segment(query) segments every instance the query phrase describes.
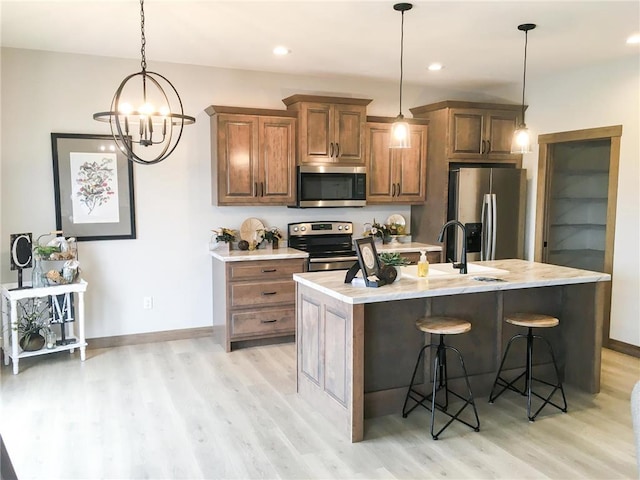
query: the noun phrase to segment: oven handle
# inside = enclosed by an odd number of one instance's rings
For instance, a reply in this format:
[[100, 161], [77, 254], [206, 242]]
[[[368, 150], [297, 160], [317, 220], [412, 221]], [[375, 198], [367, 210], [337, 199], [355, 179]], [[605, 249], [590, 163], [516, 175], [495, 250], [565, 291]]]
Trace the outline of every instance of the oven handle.
[[330, 262], [351, 261], [358, 261], [358, 258], [355, 256], [343, 256], [339, 257], [331, 257], [313, 258], [309, 258], [309, 262], [312, 263], [326, 263]]

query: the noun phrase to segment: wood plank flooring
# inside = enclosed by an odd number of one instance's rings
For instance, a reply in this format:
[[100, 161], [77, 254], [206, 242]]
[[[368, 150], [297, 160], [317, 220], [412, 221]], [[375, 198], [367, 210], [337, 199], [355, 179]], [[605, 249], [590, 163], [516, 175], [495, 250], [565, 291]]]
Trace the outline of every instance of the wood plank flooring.
[[640, 377], [640, 359], [607, 350], [603, 350], [602, 389], [598, 395], [589, 395], [567, 388], [569, 414], [546, 408], [533, 424], [526, 421], [524, 399], [514, 394], [501, 397], [493, 406], [484, 398], [477, 399], [482, 431], [476, 433], [461, 425], [453, 425], [435, 442], [428, 433], [428, 412], [420, 408], [404, 420], [399, 413], [365, 421], [365, 441], [351, 445], [331, 424], [312, 412], [296, 394], [294, 344], [248, 348], [228, 354], [209, 337], [103, 349], [88, 349], [86, 362], [81, 363], [77, 354], [62, 353], [22, 360], [20, 375], [12, 376], [10, 367], [1, 366], [0, 430], [19, 479], [151, 478], [155, 479], [336, 478], [370, 479], [387, 478], [608, 478], [638, 478], [629, 402], [632, 387]]

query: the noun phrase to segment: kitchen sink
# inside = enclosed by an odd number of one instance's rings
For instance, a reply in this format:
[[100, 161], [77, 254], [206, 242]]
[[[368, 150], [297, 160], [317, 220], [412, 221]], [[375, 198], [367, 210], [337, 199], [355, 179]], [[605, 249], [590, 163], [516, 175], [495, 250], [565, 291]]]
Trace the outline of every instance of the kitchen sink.
[[[453, 277], [461, 275], [458, 269], [454, 268], [452, 263], [440, 263], [438, 264], [430, 264], [428, 275], [427, 277], [419, 277], [417, 274], [417, 265], [412, 265], [401, 267], [402, 277], [405, 277], [413, 279], [434, 278], [442, 278]], [[468, 263], [467, 265], [468, 275], [476, 276], [477, 275], [496, 275], [508, 273], [508, 271], [473, 263]]]

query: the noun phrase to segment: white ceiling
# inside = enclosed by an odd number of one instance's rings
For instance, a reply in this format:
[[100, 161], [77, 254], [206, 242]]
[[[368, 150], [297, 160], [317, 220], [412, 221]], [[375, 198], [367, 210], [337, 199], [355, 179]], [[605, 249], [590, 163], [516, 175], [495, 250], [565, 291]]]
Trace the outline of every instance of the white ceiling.
[[[401, 14], [393, 9], [394, 1], [291, 1], [145, 0], [148, 69], [152, 70], [156, 61], [278, 72], [318, 75], [350, 75], [391, 80], [399, 79], [400, 33]], [[405, 15], [405, 82], [454, 88], [481, 88], [510, 83], [521, 83], [525, 33], [516, 30], [520, 23], [536, 23], [539, 27], [529, 33], [527, 76], [593, 64], [625, 56], [639, 55], [639, 46], [625, 44], [628, 35], [640, 32], [640, 1], [418, 1]], [[1, 0], [1, 46], [140, 59], [139, 0], [99, 0], [61, 1]], [[287, 46], [293, 52], [285, 57], [276, 57], [270, 52], [278, 43]], [[443, 63], [446, 69], [436, 73], [426, 71], [427, 64], [435, 61]]]

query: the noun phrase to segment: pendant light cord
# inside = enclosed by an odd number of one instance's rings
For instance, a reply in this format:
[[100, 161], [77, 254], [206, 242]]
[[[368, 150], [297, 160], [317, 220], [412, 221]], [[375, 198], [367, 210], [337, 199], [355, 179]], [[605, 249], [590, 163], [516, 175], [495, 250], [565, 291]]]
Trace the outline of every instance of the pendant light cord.
[[403, 56], [404, 34], [404, 10], [401, 13], [401, 38], [400, 73], [399, 99], [399, 106], [400, 110], [399, 112], [399, 116], [402, 117], [402, 97], [403, 75]]
[[525, 98], [526, 78], [527, 56], [528, 31], [525, 31], [525, 40], [524, 57], [523, 80], [522, 103], [522, 123], [525, 123], [524, 117], [525, 119]]

